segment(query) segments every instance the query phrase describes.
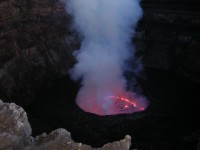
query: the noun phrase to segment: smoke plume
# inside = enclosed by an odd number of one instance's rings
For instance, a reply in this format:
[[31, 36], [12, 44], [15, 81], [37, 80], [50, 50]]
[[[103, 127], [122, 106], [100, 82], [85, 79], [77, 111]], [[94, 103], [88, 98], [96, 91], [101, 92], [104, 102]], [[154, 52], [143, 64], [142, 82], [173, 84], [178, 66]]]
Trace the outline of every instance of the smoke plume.
[[[83, 38], [81, 45], [80, 50], [74, 52], [77, 62], [74, 67], [70, 72], [74, 80], [82, 79], [82, 86], [77, 96], [76, 101], [79, 107], [88, 112], [91, 112], [100, 115], [108, 115], [124, 113], [130, 113], [144, 109], [145, 105], [144, 106], [145, 99], [141, 97], [135, 96], [137, 95], [126, 91], [126, 80], [123, 76], [124, 69], [126, 68], [126, 61], [130, 59], [134, 59], [134, 49], [131, 40], [134, 34], [134, 30], [138, 21], [142, 15], [142, 10], [140, 6], [140, 0], [65, 0], [61, 0], [66, 2], [66, 10], [73, 18], [73, 27], [80, 33]], [[122, 105], [113, 100], [108, 96], [114, 96], [130, 98], [137, 102], [138, 108], [125, 109], [121, 108]]]

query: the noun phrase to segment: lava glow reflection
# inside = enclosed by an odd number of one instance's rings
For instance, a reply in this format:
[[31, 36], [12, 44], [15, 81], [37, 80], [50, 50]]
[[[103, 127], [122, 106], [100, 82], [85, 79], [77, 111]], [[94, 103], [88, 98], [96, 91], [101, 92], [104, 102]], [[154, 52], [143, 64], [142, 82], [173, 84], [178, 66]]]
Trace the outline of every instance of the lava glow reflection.
[[[115, 94], [118, 96], [104, 96], [96, 97], [95, 95], [91, 94], [89, 98], [87, 94], [87, 96], [85, 95], [78, 98], [80, 99], [77, 99], [81, 101], [77, 101], [78, 106], [85, 111], [88, 112], [103, 116], [104, 115], [111, 115], [124, 114], [128, 114], [136, 112], [144, 111], [148, 105], [145, 97], [136, 95], [135, 93], [129, 92], [125, 92], [125, 94]], [[84, 103], [80, 103], [83, 102], [84, 100]]]
[[[108, 100], [112, 101], [112, 102], [114, 106], [113, 108], [117, 111], [123, 113], [131, 113], [139, 111], [141, 111], [145, 110], [146, 105], [142, 104], [141, 106], [141, 103], [142, 99], [141, 98], [137, 99], [133, 94], [129, 92], [128, 94], [127, 94], [129, 98], [123, 96], [119, 97], [121, 96], [110, 96], [109, 95]], [[137, 103], [138, 100], [140, 100], [139, 105]]]
[[[116, 100], [115, 99], [118, 101], [122, 101], [126, 104], [127, 103], [133, 106], [133, 107], [137, 107], [136, 103], [131, 101], [132, 100], [126, 99], [128, 98], [114, 96], [109, 96], [108, 98]], [[125, 108], [129, 107], [127, 106], [129, 105], [125, 105]]]

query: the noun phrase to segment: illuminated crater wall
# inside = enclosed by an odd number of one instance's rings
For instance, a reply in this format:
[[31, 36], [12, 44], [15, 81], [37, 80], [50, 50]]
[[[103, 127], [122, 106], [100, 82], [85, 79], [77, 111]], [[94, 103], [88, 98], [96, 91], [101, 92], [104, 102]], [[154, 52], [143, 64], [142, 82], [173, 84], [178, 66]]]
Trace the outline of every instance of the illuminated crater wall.
[[[110, 115], [126, 113], [132, 113], [138, 111], [144, 110], [147, 106], [145, 102], [145, 98], [141, 96], [136, 96], [135, 93], [126, 92], [126, 80], [123, 76], [123, 72], [127, 67], [126, 61], [130, 59], [134, 59], [134, 48], [131, 42], [131, 39], [134, 34], [134, 29], [142, 15], [142, 11], [139, 0], [66, 0], [66, 10], [73, 18], [74, 28], [80, 33], [83, 38], [80, 49], [74, 52], [77, 62], [72, 70], [70, 70], [71, 75], [74, 80], [82, 79], [82, 86], [77, 96], [76, 101], [79, 107], [85, 111], [101, 115]], [[137, 67], [132, 69], [137, 70]]]

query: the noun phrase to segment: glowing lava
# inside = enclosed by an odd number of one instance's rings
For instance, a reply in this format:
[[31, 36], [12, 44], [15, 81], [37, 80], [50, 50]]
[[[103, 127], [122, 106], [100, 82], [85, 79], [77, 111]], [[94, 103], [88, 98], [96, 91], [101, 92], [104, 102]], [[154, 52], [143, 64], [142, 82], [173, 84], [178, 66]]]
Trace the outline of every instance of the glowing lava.
[[136, 98], [134, 94], [130, 92], [129, 92], [125, 95], [127, 96], [108, 96], [107, 99], [108, 100], [112, 101], [112, 109], [113, 109], [119, 113], [119, 112], [122, 113], [131, 113], [145, 110], [145, 108], [144, 104], [140, 103], [144, 100], [140, 98]]
[[[70, 68], [70, 74], [73, 80], [81, 80], [81, 87], [77, 95], [76, 100], [77, 105], [86, 112], [94, 113], [98, 115], [111, 115], [132, 113], [144, 110], [146, 106], [145, 98], [134, 93], [126, 91], [127, 87], [126, 86], [128, 82], [124, 76], [124, 71], [133, 70], [135, 75], [132, 77], [139, 75], [141, 70], [141, 66], [135, 57], [135, 50], [132, 39], [134, 35], [137, 24], [143, 13], [142, 9], [140, 5], [140, 0], [60, 0], [66, 3], [66, 9], [73, 19], [71, 19], [73, 26], [72, 28], [79, 32], [81, 39], [80, 49], [73, 52], [77, 62], [71, 70]], [[128, 66], [129, 61], [136, 65]], [[132, 78], [130, 82], [134, 82]], [[130, 84], [135, 85], [135, 82]]]
[[[93, 113], [101, 116], [108, 115], [127, 114], [143, 111], [146, 109], [148, 104], [145, 97], [134, 94], [136, 93], [130, 92], [117, 92], [111, 96], [110, 96], [106, 94], [99, 95], [95, 95], [95, 92], [87, 92], [90, 94], [85, 95], [86, 92], [84, 91], [83, 93], [79, 93], [79, 95], [77, 103], [80, 108], [87, 112]], [[119, 93], [121, 94], [116, 94]]]
[[[115, 99], [121, 101], [128, 102], [126, 103], [133, 105], [131, 106], [136, 107], [137, 106], [135, 102], [133, 102], [130, 100], [126, 98], [122, 97], [109, 96], [108, 98], [113, 99]], [[127, 106], [129, 105], [125, 105], [125, 108], [129, 107]]]

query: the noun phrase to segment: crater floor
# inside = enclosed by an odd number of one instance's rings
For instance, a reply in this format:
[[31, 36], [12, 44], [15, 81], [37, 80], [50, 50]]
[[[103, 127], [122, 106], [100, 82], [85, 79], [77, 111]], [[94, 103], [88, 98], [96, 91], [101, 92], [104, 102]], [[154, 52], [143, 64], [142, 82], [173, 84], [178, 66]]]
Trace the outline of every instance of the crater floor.
[[37, 98], [31, 106], [26, 109], [33, 131], [33, 135], [37, 135], [45, 132], [49, 132], [58, 128], [64, 128], [71, 132], [72, 138], [77, 142], [81, 142], [85, 144], [88, 144], [94, 147], [100, 147], [106, 143], [122, 139], [127, 134], [132, 135], [132, 148], [140, 150], [173, 150], [189, 150], [196, 149], [198, 140], [200, 137], [200, 126], [199, 113], [200, 115], [199, 102], [200, 96], [199, 94], [200, 84], [185, 78], [179, 77], [174, 73], [162, 70], [150, 68], [146, 68], [145, 78], [139, 80], [139, 83], [150, 102], [148, 109], [142, 112], [126, 115], [106, 116], [102, 117], [92, 114], [84, 112], [75, 105], [75, 97], [78, 90], [78, 84], [72, 82], [68, 76], [58, 81], [48, 89], [44, 89], [44, 91], [37, 96]]

